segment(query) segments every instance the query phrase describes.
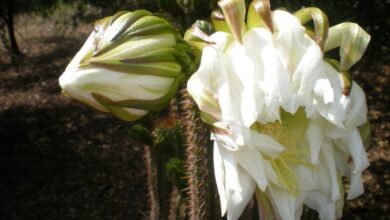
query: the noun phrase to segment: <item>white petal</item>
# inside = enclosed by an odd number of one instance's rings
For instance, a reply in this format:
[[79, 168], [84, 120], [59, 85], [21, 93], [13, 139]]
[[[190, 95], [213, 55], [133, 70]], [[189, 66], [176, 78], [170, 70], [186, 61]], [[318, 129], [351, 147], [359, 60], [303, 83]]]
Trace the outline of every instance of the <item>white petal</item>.
[[[81, 49], [80, 49], [72, 60], [68, 65], [65, 72], [70, 75], [75, 74], [75, 70], [79, 65], [82, 59], [84, 59], [87, 54], [93, 52], [94, 50], [95, 33], [93, 31], [89, 36], [86, 41], [83, 45]], [[62, 87], [61, 82], [61, 81], [66, 80], [65, 78], [69, 77], [73, 78], [73, 76], [63, 76], [66, 74], [63, 74], [60, 78], [60, 84]]]
[[219, 151], [218, 143], [214, 140], [214, 150], [213, 154], [214, 166], [214, 173], [216, 181], [217, 189], [219, 194], [221, 210], [221, 216], [222, 216], [226, 213], [227, 205], [227, 198], [225, 184], [225, 171], [222, 157]]
[[323, 144], [322, 151], [324, 158], [325, 165], [326, 167], [322, 167], [322, 169], [328, 168], [327, 169], [327, 170], [329, 174], [331, 186], [331, 197], [332, 201], [335, 201], [340, 198], [340, 193], [338, 177], [334, 155], [332, 143], [331, 144], [330, 140], [325, 140]]
[[338, 127], [333, 124], [328, 122], [329, 121], [324, 122], [323, 120], [322, 124], [324, 129], [324, 132], [326, 136], [331, 138], [332, 139], [338, 139], [344, 137], [348, 135], [348, 131], [346, 129]]
[[245, 172], [240, 172], [240, 176], [241, 182], [243, 186], [243, 190], [241, 192], [230, 190], [228, 190], [228, 197], [229, 197], [227, 205], [227, 219], [230, 220], [237, 220], [241, 215], [247, 205], [249, 201], [252, 197], [255, 191], [256, 185], [255, 183], [249, 175]]
[[351, 99], [351, 110], [348, 112], [345, 123], [345, 127], [350, 130], [365, 123], [367, 120], [367, 107], [365, 95], [364, 91], [361, 88], [357, 83], [353, 82], [351, 91], [350, 95]]
[[361, 173], [352, 173], [350, 179], [350, 187], [348, 193], [347, 200], [351, 200], [356, 198], [362, 194], [364, 193], [364, 189], [361, 176]]
[[309, 193], [308, 192], [307, 196], [304, 201], [305, 205], [317, 211], [321, 220], [336, 220], [336, 213], [335, 204], [330, 201], [328, 197], [317, 191], [313, 191]]
[[[302, 104], [302, 101], [296, 96], [298, 95], [293, 92], [291, 92], [290, 95], [290, 97], [283, 103], [282, 104], [283, 109], [287, 112], [292, 114], [296, 113], [298, 109]], [[307, 110], [307, 109], [308, 108], [304, 109]]]
[[321, 115], [327, 119], [334, 124], [340, 127], [344, 127], [343, 122], [350, 107], [350, 98], [346, 96], [342, 93], [341, 81], [338, 73], [333, 67], [326, 63], [324, 63], [325, 72], [330, 82], [333, 89], [334, 99], [331, 103], [326, 104], [322, 101], [323, 97], [319, 97], [317, 100], [317, 109]]
[[265, 191], [265, 189], [268, 183], [267, 179], [265, 175], [264, 167], [262, 163], [262, 160], [264, 160], [260, 154], [256, 151], [251, 150], [247, 150], [243, 150], [237, 151], [235, 155], [236, 159], [241, 166], [249, 173], [256, 182], [258, 187], [261, 189], [259, 190]]
[[[230, 151], [225, 148], [219, 148], [220, 152], [222, 156], [224, 166], [226, 175], [225, 176], [225, 185], [227, 192], [229, 189], [231, 190], [239, 192], [245, 190], [242, 185], [241, 182], [240, 176], [239, 169], [243, 170], [242, 169], [237, 162], [234, 155], [235, 153]], [[229, 195], [227, 195], [228, 197], [228, 201], [229, 199]]]
[[354, 166], [353, 171], [354, 172], [360, 173], [361, 172], [369, 166], [368, 158], [367, 157], [361, 138], [358, 130], [356, 129], [355, 128], [349, 136], [347, 141], [350, 153], [353, 159]]
[[348, 144], [349, 150], [353, 159], [353, 163], [350, 176], [350, 188], [348, 192], [348, 199], [352, 199], [355, 198], [364, 192], [361, 176], [361, 172], [369, 166], [369, 164], [367, 156], [362, 143], [360, 135], [357, 129], [354, 129], [347, 139], [348, 140]]
[[273, 206], [276, 207], [277, 211], [280, 216], [281, 219], [286, 220], [299, 220], [297, 219], [296, 218], [296, 212], [299, 211], [300, 207], [302, 203], [302, 198], [297, 198], [289, 193], [289, 192], [285, 190], [275, 186], [269, 185], [269, 192], [271, 196], [272, 200]]
[[278, 31], [276, 33], [276, 43], [280, 58], [283, 63], [285, 67], [291, 74], [294, 73], [300, 61], [308, 46], [314, 42], [305, 36], [305, 30], [296, 17], [289, 13], [284, 11], [276, 10], [273, 13], [273, 20], [276, 27]]
[[205, 88], [210, 91], [216, 92], [220, 84], [224, 83], [224, 77], [220, 73], [220, 55], [226, 44], [228, 40], [228, 36], [226, 33], [218, 32], [209, 37], [216, 43], [209, 46], [207, 46], [203, 49], [202, 54], [201, 62], [196, 74], [198, 74]]
[[260, 122], [265, 123], [277, 120], [280, 118], [279, 113], [280, 104], [286, 101], [290, 95], [289, 90], [289, 75], [281, 63], [273, 41], [272, 36], [269, 32], [262, 28], [255, 28], [247, 33], [245, 36], [245, 41], [247, 50], [255, 65], [255, 70], [254, 74], [258, 77], [253, 92], [256, 96], [257, 102], [259, 105], [264, 104], [265, 106], [259, 109], [260, 111], [258, 119]]
[[281, 188], [285, 187], [285, 183], [281, 182], [280, 179], [281, 178], [278, 178], [276, 173], [270, 162], [267, 160], [265, 160], [261, 162], [263, 164], [266, 177], [269, 183], [272, 183]]
[[232, 68], [241, 84], [240, 88], [241, 87], [240, 91], [235, 91], [241, 93], [241, 104], [240, 108], [242, 120], [244, 126], [249, 127], [257, 120], [258, 114], [257, 92], [255, 92], [256, 84], [257, 79], [256, 78], [257, 73], [254, 68], [253, 62], [246, 52], [244, 46], [236, 44], [229, 52], [231, 56], [232, 64]]
[[310, 153], [311, 163], [318, 164], [319, 160], [319, 154], [324, 138], [323, 132], [321, 128], [318, 124], [314, 122], [310, 122], [310, 123], [307, 129], [306, 135], [306, 139], [309, 145], [310, 149]]
[[281, 153], [285, 150], [285, 147], [277, 142], [273, 137], [253, 131], [251, 131], [251, 137], [253, 145], [259, 152], [271, 158], [271, 159], [275, 159]]
[[316, 176], [314, 175], [317, 175], [316, 170], [311, 167], [303, 166], [305, 165], [301, 165], [296, 167], [295, 167], [294, 171], [298, 185], [300, 191], [310, 191], [315, 189], [319, 186], [318, 185], [316, 181]]
[[340, 173], [340, 175], [345, 176], [350, 175], [350, 168], [348, 164], [347, 165], [348, 159], [348, 158], [347, 154], [337, 147], [335, 147], [334, 150], [335, 156], [335, 160], [337, 169]]
[[[238, 152], [232, 152], [224, 148], [219, 147], [218, 149], [222, 159], [225, 173], [225, 177], [226, 203], [227, 215], [228, 219], [235, 220], [241, 215], [243, 211], [253, 194], [256, 188], [256, 184], [252, 177], [248, 173], [245, 169], [244, 169], [237, 163], [235, 154]], [[221, 190], [224, 188], [220, 186]]]
[[218, 55], [216, 49], [213, 47], [205, 47], [202, 52], [202, 55], [200, 65], [197, 71], [194, 75], [196, 74], [200, 76], [199, 77], [204, 87], [211, 91], [215, 91], [218, 85], [216, 82], [218, 82], [217, 74], [215, 72], [214, 67], [214, 63], [216, 60]]
[[69, 95], [77, 98], [82, 93], [94, 92], [102, 94], [113, 101], [119, 101], [129, 99], [154, 100], [163, 96], [169, 90], [173, 83], [173, 79], [165, 77], [144, 75], [133, 74], [117, 72], [102, 68], [85, 68], [76, 70], [72, 77], [64, 76], [69, 73], [65, 72], [63, 77], [67, 80], [62, 80], [61, 85]]
[[[216, 120], [220, 120], [222, 119], [221, 115], [220, 106], [218, 105], [218, 101], [215, 97], [211, 92], [206, 90], [200, 79], [198, 74], [194, 73], [187, 82], [187, 90], [196, 103], [198, 107], [201, 111], [206, 113], [213, 117]], [[209, 123], [211, 122], [206, 122]]]
[[223, 66], [219, 67], [224, 69], [220, 73], [222, 78], [221, 82], [218, 86], [218, 91], [217, 95], [219, 103], [222, 109], [221, 108], [222, 113], [223, 121], [229, 122], [230, 121], [235, 121], [240, 124], [242, 121], [241, 111], [240, 107], [241, 103], [241, 94], [240, 90], [242, 86], [237, 78], [231, 71], [229, 65], [229, 61], [228, 57], [224, 56], [220, 58]]
[[321, 50], [317, 44], [311, 44], [307, 49], [304, 55], [299, 63], [297, 68], [293, 76], [294, 84], [298, 84], [297, 86], [299, 87], [298, 94], [299, 96], [303, 96], [307, 94], [313, 87], [318, 77], [323, 74], [322, 58], [323, 58]]
[[231, 151], [235, 151], [239, 150], [240, 146], [236, 144], [236, 143], [231, 137], [224, 134], [218, 134], [214, 133], [213, 135], [212, 133], [212, 140], [216, 140], [214, 141], [218, 142], [219, 146], [227, 149]]
[[329, 79], [325, 78], [320, 78], [322, 79], [319, 79], [315, 82], [314, 89], [315, 94], [319, 97], [323, 97], [319, 100], [321, 101], [325, 104], [327, 104], [334, 101], [334, 92], [331, 84], [330, 83]]

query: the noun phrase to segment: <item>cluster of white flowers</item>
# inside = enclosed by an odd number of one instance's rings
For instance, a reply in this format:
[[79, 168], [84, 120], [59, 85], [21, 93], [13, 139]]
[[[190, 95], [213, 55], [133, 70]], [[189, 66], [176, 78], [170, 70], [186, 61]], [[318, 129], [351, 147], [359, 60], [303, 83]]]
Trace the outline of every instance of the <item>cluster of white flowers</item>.
[[[244, 22], [241, 9], [244, 1], [220, 1], [230, 32], [217, 31], [207, 39], [212, 42], [203, 48], [200, 66], [188, 82], [188, 91], [200, 108], [203, 119], [213, 126], [212, 138], [214, 142], [214, 168], [223, 216], [226, 212], [229, 220], [238, 219], [255, 192], [259, 204], [261, 219], [300, 219], [304, 204], [318, 212], [321, 219], [336, 219], [341, 217], [344, 198], [344, 189], [341, 178], [346, 175], [351, 180], [347, 199], [353, 199], [363, 193], [361, 173], [369, 165], [359, 130], [367, 121], [367, 109], [364, 91], [357, 83], [346, 79], [346, 70], [362, 56], [370, 37], [356, 24], [348, 24], [349, 33], [359, 33], [361, 45], [357, 52], [345, 52], [345, 48], [352, 48], [356, 45], [348, 45], [339, 25], [330, 29], [328, 40], [324, 37], [323, 46], [306, 32], [301, 20], [286, 11], [277, 10], [269, 13], [271, 24], [252, 27]], [[341, 45], [341, 64], [324, 59], [324, 51]], [[228, 13], [231, 8], [236, 9], [235, 13]]]

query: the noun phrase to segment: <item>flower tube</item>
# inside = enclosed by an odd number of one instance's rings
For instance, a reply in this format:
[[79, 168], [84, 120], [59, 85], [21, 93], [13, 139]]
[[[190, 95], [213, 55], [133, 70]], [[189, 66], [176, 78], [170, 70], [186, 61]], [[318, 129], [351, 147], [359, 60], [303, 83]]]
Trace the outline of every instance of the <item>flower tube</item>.
[[[271, 11], [269, 1], [254, 0], [246, 11], [244, 0], [221, 0], [219, 4], [223, 13], [214, 12], [211, 17], [216, 32], [209, 36], [201, 38], [187, 38], [189, 43], [203, 49], [199, 68], [188, 81], [187, 89], [199, 107], [204, 121], [212, 126], [211, 137], [214, 141], [214, 169], [221, 206], [222, 215], [226, 214], [229, 220], [238, 219], [252, 196], [257, 195], [260, 219], [300, 219], [304, 205], [318, 211], [320, 219], [336, 219], [341, 217], [344, 197], [344, 189], [341, 178], [345, 175], [351, 180], [347, 199], [353, 199], [363, 193], [361, 173], [369, 164], [359, 129], [367, 127], [367, 106], [364, 92], [358, 84], [351, 79], [348, 69], [359, 60], [364, 52], [370, 39], [369, 35], [356, 24], [345, 23], [329, 28], [327, 16], [318, 8], [304, 8], [293, 14], [280, 10]], [[324, 58], [324, 53], [339, 46], [341, 62]], [[314, 30], [305, 26], [311, 19], [314, 24]], [[190, 36], [195, 28], [191, 28], [186, 35]]]
[[59, 80], [64, 94], [74, 99], [103, 112], [110, 112], [122, 120], [133, 121], [142, 117], [150, 111], [156, 111], [164, 108], [175, 94], [191, 60], [188, 54], [189, 49], [185, 42], [181, 40], [179, 34], [175, 28], [165, 20], [144, 10], [131, 12], [124, 11], [98, 21], [94, 24], [94, 29], [81, 49], [69, 64]]

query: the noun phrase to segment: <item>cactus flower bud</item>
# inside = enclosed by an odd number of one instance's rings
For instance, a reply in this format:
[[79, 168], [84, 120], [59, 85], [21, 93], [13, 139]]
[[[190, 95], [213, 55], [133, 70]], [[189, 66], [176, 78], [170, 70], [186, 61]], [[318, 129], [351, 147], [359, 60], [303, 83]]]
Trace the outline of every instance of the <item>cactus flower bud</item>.
[[127, 121], [134, 121], [144, 116], [150, 111], [156, 111], [164, 108], [175, 94], [191, 60], [188, 54], [189, 48], [186, 43], [182, 41], [176, 29], [164, 19], [153, 15], [149, 12], [144, 10], [138, 10], [133, 12], [123, 11], [95, 22], [94, 29], [81, 49], [69, 64], [59, 79], [59, 83], [65, 95], [103, 112], [109, 112], [121, 119]]

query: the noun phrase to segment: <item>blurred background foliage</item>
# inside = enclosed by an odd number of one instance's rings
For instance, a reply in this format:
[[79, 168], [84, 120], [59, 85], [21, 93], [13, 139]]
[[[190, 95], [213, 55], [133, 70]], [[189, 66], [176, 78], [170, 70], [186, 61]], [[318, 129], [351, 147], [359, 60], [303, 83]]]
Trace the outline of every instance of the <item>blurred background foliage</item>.
[[[4, 0], [0, 2], [0, 21], [1, 39], [5, 48], [14, 55], [21, 55], [13, 35], [13, 17], [18, 14], [27, 13], [37, 14], [44, 17], [50, 15], [56, 8], [72, 8], [73, 13], [72, 19], [68, 20], [74, 25], [81, 21], [86, 22], [92, 22], [101, 17], [110, 15], [120, 10], [133, 10], [142, 8], [162, 14], [179, 26], [182, 31], [189, 27], [196, 19], [208, 19], [210, 12], [218, 8], [217, 0]], [[388, 60], [389, 48], [388, 40], [389, 38], [390, 17], [388, 14], [390, 7], [390, 0], [286, 0], [271, 0], [271, 4], [274, 9], [282, 7], [290, 11], [294, 11], [304, 7], [316, 6], [320, 8], [328, 15], [331, 25], [346, 21], [356, 22], [371, 34], [372, 40], [368, 53], [371, 56], [381, 56], [385, 55]], [[249, 4], [251, 0], [245, 0]]]

